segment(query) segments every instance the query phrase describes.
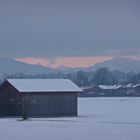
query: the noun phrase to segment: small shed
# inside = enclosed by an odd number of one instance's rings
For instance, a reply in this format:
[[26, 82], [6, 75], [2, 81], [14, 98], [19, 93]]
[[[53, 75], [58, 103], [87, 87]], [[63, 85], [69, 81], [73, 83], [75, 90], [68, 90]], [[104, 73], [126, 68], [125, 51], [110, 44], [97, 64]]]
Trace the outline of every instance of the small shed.
[[78, 113], [77, 106], [77, 93], [82, 92], [82, 90], [76, 85], [71, 81], [67, 79], [7, 79], [0, 87], [0, 116], [21, 116], [23, 108], [23, 106], [26, 106], [27, 115], [30, 117], [47, 117], [66, 116], [77, 116], [77, 111]]

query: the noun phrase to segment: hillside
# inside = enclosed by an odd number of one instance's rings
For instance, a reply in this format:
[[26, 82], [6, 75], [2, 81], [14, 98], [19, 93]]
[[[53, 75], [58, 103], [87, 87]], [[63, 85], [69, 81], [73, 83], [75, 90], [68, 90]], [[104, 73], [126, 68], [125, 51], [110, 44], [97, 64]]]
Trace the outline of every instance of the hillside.
[[102, 67], [105, 67], [111, 70], [118, 70], [126, 72], [132, 71], [136, 72], [140, 72], [140, 60], [136, 60], [128, 58], [116, 58], [114, 59], [100, 63], [97, 64], [93, 66], [88, 67], [86, 70], [91, 71], [91, 70], [95, 70]]
[[21, 73], [28, 74], [32, 74], [45, 73], [54, 72], [56, 71], [50, 68], [45, 67], [38, 65], [32, 65], [21, 62], [11, 59], [4, 58], [0, 58], [0, 76], [6, 73], [11, 74], [19, 73], [19, 72]]
[[1, 58], [0, 59], [0, 76], [4, 74], [13, 74], [17, 73], [32, 74], [39, 74], [43, 73], [44, 74], [53, 72], [57, 72], [57, 71], [65, 73], [74, 72], [76, 72], [81, 70], [86, 71], [94, 71], [98, 69], [98, 68], [105, 67], [111, 70], [117, 70], [127, 72], [132, 71], [136, 72], [140, 72], [140, 62], [139, 60], [135, 60], [127, 58], [116, 58], [109, 61], [106, 61], [101, 63], [97, 63], [96, 65], [88, 67], [89, 68], [71, 68], [63, 66], [58, 67], [57, 69], [53, 69], [48, 67], [46, 67], [39, 65], [34, 65], [28, 64], [14, 60], [15, 59]]

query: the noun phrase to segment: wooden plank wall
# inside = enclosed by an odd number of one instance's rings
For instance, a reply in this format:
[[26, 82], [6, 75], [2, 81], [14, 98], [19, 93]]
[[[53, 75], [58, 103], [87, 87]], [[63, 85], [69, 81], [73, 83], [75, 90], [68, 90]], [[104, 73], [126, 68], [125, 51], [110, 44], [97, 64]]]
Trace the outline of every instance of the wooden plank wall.
[[1, 118], [3, 116], [19, 116], [21, 113], [21, 106], [18, 102], [18, 101], [21, 97], [20, 98], [20, 93], [18, 93], [18, 91], [7, 82], [5, 82], [0, 88], [0, 114]]
[[77, 116], [77, 94], [75, 93], [33, 93], [20, 93], [10, 84], [6, 81], [0, 88], [0, 117], [7, 116], [21, 116], [22, 109], [22, 105], [20, 105], [17, 100], [17, 99], [20, 100], [21, 103], [21, 99], [27, 99], [29, 101], [28, 110], [27, 109], [29, 117], [30, 116], [39, 117], [64, 116]]
[[61, 116], [77, 116], [77, 94], [75, 93], [24, 93], [26, 100], [28, 100], [29, 104], [28, 109], [28, 115], [31, 116], [38, 117], [38, 116], [42, 117]]

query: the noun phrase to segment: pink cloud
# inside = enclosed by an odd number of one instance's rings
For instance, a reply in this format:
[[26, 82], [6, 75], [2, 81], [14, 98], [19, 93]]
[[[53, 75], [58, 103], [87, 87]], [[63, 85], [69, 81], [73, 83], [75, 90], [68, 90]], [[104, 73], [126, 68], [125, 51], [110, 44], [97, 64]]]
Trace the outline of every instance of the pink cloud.
[[73, 67], [87, 67], [93, 65], [97, 64], [95, 63], [103, 62], [103, 61], [112, 59], [112, 57], [106, 56], [103, 56], [99, 57], [70, 57], [62, 58], [58, 58], [56, 61], [57, 66], [64, 65], [64, 66]]
[[17, 61], [23, 62], [29, 64], [37, 64], [45, 66], [48, 66], [49, 62], [49, 60], [45, 58], [35, 57], [25, 57], [21, 58], [16, 58]]
[[111, 60], [112, 58], [112, 56], [98, 56], [96, 57], [61, 57], [51, 60], [51, 59], [36, 57], [31, 57], [17, 58], [16, 60], [30, 64], [39, 64], [43, 66], [47, 66], [51, 67], [56, 68], [62, 65], [68, 67], [87, 67], [92, 65], [96, 65], [94, 64], [108, 60]]

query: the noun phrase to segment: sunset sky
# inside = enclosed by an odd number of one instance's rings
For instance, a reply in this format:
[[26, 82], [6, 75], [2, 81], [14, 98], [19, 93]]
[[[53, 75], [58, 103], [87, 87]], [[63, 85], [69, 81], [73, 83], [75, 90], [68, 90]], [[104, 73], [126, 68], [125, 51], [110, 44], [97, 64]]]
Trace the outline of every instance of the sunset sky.
[[136, 59], [140, 59], [140, 1], [136, 0], [0, 0], [0, 57], [11, 58], [16, 59], [26, 63], [35, 64], [40, 64], [44, 66], [57, 67], [61, 65], [72, 67], [86, 67], [106, 60], [110, 60], [116, 57], [131, 57]]

